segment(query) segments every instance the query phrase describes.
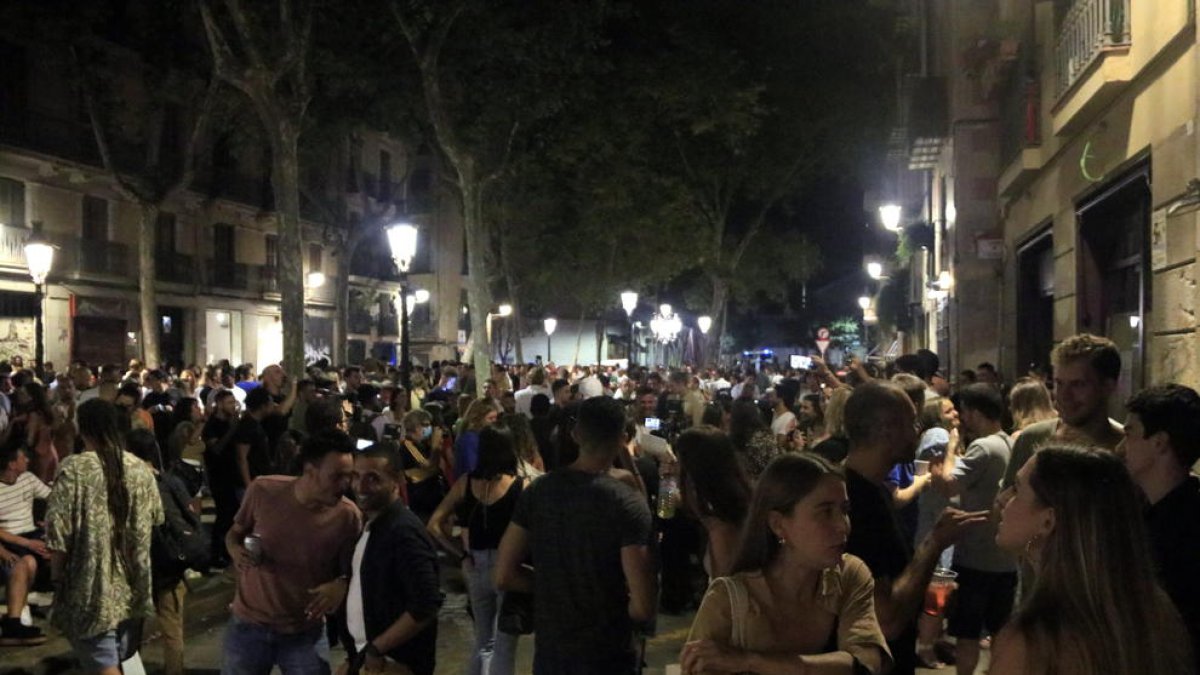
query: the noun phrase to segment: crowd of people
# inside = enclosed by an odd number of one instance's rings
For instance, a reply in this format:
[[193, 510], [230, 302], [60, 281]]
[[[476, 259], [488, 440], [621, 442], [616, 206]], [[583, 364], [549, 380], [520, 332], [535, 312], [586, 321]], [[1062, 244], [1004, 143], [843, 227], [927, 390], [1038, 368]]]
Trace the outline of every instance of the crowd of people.
[[[144, 618], [157, 616], [167, 673], [183, 673], [186, 579], [197, 572], [226, 569], [238, 581], [223, 641], [223, 672], [435, 672], [443, 576], [459, 568], [468, 590], [474, 630], [467, 675], [514, 673], [519, 641], [532, 634], [536, 675], [638, 673], [659, 612], [696, 614], [679, 663], [684, 673], [902, 673], [953, 663], [960, 674], [972, 674], [988, 649], [991, 673], [1196, 673], [1200, 626], [1200, 482], [1190, 471], [1200, 456], [1200, 394], [1181, 384], [1155, 385], [1122, 402], [1113, 401], [1122, 368], [1118, 349], [1106, 338], [1077, 334], [1054, 348], [1052, 370], [1007, 383], [989, 363], [948, 378], [928, 350], [884, 362], [852, 360], [838, 373], [817, 357], [806, 371], [758, 362], [720, 368], [502, 366], [478, 374], [468, 363], [435, 363], [406, 373], [375, 360], [336, 370], [321, 362], [294, 377], [275, 364], [154, 369], [73, 363], [66, 373], [29, 369], [16, 359], [0, 364], [0, 563], [5, 573], [7, 614], [0, 624], [0, 646], [40, 645], [47, 637], [26, 609], [30, 592], [53, 591], [50, 623], [69, 639], [84, 671], [113, 674], [138, 646]], [[210, 528], [200, 522], [201, 504], [210, 498], [216, 516]], [[1109, 417], [1123, 403], [1124, 425]]]

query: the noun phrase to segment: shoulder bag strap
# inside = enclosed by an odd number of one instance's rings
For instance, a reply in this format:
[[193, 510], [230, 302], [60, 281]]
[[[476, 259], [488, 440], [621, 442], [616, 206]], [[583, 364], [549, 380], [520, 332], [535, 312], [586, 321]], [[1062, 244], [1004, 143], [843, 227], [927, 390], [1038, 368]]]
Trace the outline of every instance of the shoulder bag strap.
[[745, 633], [745, 626], [748, 609], [748, 601], [745, 588], [741, 581], [734, 577], [724, 577], [717, 579], [723, 583], [730, 598], [731, 608], [731, 647], [742, 649], [746, 646]]

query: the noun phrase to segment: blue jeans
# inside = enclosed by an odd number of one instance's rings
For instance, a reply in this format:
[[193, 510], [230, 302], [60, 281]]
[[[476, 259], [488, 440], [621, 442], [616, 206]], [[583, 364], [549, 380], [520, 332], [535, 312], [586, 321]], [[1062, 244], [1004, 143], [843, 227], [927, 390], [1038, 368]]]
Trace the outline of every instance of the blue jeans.
[[222, 675], [267, 675], [274, 666], [278, 666], [283, 675], [329, 675], [331, 671], [330, 664], [330, 651], [323, 624], [299, 633], [289, 634], [279, 633], [265, 626], [244, 621], [235, 616], [231, 618], [225, 633], [221, 671]]
[[473, 567], [468, 573], [469, 592], [474, 619], [475, 643], [467, 675], [481, 675], [485, 654], [490, 653], [489, 675], [513, 675], [515, 668], [516, 652], [518, 636], [500, 632], [496, 627], [500, 606], [504, 593], [496, 589], [491, 578], [497, 556], [495, 549], [471, 550]]
[[533, 668], [533, 675], [633, 675], [638, 672], [637, 655], [633, 653], [617, 654], [610, 657], [587, 659], [554, 655], [535, 649]]

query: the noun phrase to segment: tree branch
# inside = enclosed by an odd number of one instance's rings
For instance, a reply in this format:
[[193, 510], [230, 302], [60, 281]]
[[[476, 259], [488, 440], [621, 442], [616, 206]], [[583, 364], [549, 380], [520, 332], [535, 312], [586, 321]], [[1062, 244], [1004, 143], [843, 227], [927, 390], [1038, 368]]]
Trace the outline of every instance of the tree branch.
[[192, 130], [184, 150], [181, 168], [177, 181], [170, 188], [167, 193], [169, 200], [187, 188], [195, 177], [195, 157], [207, 131], [207, 127], [213, 113], [219, 80], [215, 72], [210, 78], [199, 109], [193, 122]]
[[199, 4], [206, 35], [214, 63], [214, 72], [223, 80], [249, 96], [251, 92], [251, 87], [243, 74], [236, 73], [238, 61], [231, 48], [226, 37], [213, 16], [208, 0], [202, 0]]
[[126, 198], [136, 202], [143, 201], [140, 189], [121, 174], [113, 159], [105, 130], [96, 105], [95, 96], [76, 48], [72, 46], [71, 51], [78, 74], [86, 111], [93, 130], [93, 136], [101, 159], [102, 165], [115, 181], [116, 189]]
[[500, 162], [496, 169], [483, 179], [481, 186], [485, 188], [490, 184], [501, 177], [507, 169], [511, 156], [512, 151], [519, 127], [520, 123], [518, 120], [514, 122], [507, 139], [505, 150]]
[[239, 0], [223, 0], [228, 12], [235, 30], [239, 36], [240, 44], [247, 58], [250, 67], [263, 71], [267, 70], [266, 64], [257, 48], [257, 44], [244, 11]]

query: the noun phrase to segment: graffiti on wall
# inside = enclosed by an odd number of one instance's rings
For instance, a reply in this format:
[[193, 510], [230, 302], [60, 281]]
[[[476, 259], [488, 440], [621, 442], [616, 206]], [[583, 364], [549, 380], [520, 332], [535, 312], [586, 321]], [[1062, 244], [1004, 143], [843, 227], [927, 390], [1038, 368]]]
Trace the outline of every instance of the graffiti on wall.
[[0, 317], [0, 360], [9, 361], [13, 355], [18, 355], [27, 360], [31, 359], [35, 352], [34, 339], [35, 328], [34, 319], [27, 317]]

